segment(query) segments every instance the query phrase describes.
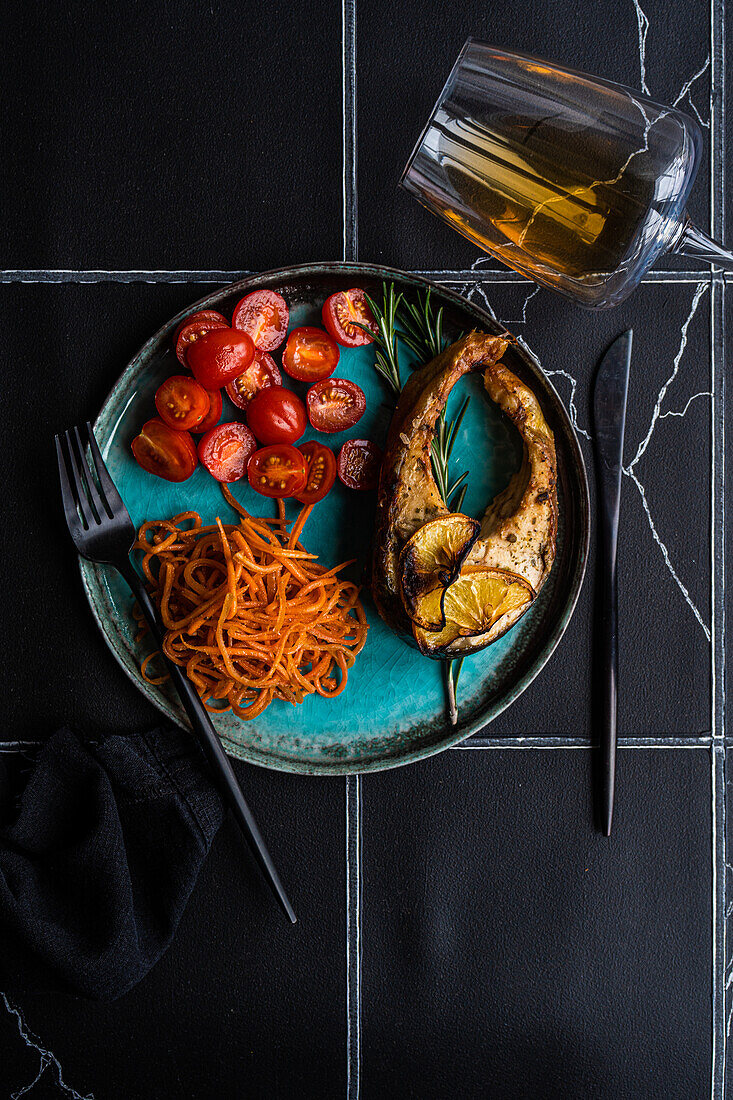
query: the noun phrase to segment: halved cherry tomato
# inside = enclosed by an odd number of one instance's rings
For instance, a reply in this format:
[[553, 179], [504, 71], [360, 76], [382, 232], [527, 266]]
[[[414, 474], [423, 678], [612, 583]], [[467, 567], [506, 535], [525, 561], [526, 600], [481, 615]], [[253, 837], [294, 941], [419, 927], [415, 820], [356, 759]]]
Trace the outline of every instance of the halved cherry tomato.
[[272, 351], [281, 345], [285, 337], [289, 320], [289, 309], [283, 297], [276, 292], [268, 289], [261, 289], [250, 293], [240, 300], [234, 310], [232, 318], [232, 327], [245, 332], [251, 337], [258, 351]]
[[160, 417], [169, 427], [179, 430], [191, 430], [201, 423], [209, 409], [210, 403], [207, 391], [194, 379], [189, 376], [174, 375], [162, 383], [155, 394], [155, 404]]
[[316, 327], [305, 326], [291, 330], [282, 357], [282, 365], [287, 374], [296, 379], [311, 382], [327, 378], [332, 375], [338, 363], [340, 354], [338, 346], [328, 333]]
[[298, 501], [305, 504], [312, 504], [321, 500], [328, 494], [334, 483], [336, 475], [336, 462], [335, 457], [331, 449], [315, 441], [310, 441], [300, 445], [297, 449], [305, 456], [307, 464], [307, 480], [305, 489], [297, 495]]
[[307, 425], [306, 409], [300, 398], [291, 391], [281, 386], [269, 386], [257, 393], [247, 406], [247, 422], [257, 438], [262, 444], [293, 443], [302, 437]]
[[173, 340], [175, 346], [179, 336], [184, 327], [198, 321], [217, 321], [226, 326], [228, 323], [226, 319], [222, 314], [215, 310], [199, 310], [188, 316], [179, 324], [174, 333]]
[[187, 351], [194, 342], [210, 331], [227, 328], [227, 323], [221, 315], [216, 315], [222, 319], [212, 318], [199, 318], [193, 321], [189, 320], [178, 329], [175, 342], [175, 349], [178, 360], [184, 367], [188, 366], [187, 357]]
[[222, 396], [220, 390], [205, 390], [209, 399], [209, 408], [208, 412], [202, 421], [195, 428], [196, 433], [203, 433], [208, 431], [218, 423], [222, 414], [223, 404]]
[[227, 384], [226, 390], [230, 399], [238, 408], [245, 409], [256, 393], [269, 386], [282, 385], [282, 377], [280, 371], [272, 357], [266, 352], [256, 351], [253, 362], [242, 375], [237, 377]]
[[373, 342], [373, 338], [357, 326], [364, 324], [377, 334], [378, 329], [372, 313], [368, 305], [364, 291], [358, 288], [337, 292], [329, 297], [324, 304], [322, 310], [323, 323], [333, 338], [344, 347], [359, 347]]
[[305, 488], [307, 479], [307, 465], [304, 457], [299, 450], [288, 444], [279, 444], [262, 448], [254, 453], [250, 459], [247, 472], [250, 485], [258, 492], [268, 497], [281, 498], [298, 495]]
[[360, 490], [369, 490], [377, 487], [382, 457], [381, 451], [375, 444], [368, 440], [351, 439], [345, 442], [340, 450], [338, 458], [338, 475], [343, 484], [350, 488]]
[[132, 452], [137, 462], [144, 470], [172, 482], [181, 482], [187, 480], [193, 473], [197, 464], [196, 448], [188, 431], [179, 431], [171, 428], [162, 420], [156, 417], [151, 419], [144, 424], [139, 435], [132, 442]]
[[251, 338], [245, 333], [229, 328], [219, 328], [200, 336], [189, 348], [187, 354], [187, 363], [199, 383], [206, 389], [215, 389], [220, 388], [236, 377], [242, 374], [252, 363], [254, 356], [254, 348]]
[[217, 425], [211, 429], [198, 441], [198, 457], [216, 480], [229, 483], [239, 480], [245, 476], [249, 460], [257, 448], [257, 443], [251, 431], [243, 424], [236, 421]]
[[366, 408], [366, 400], [364, 392], [357, 384], [345, 379], [332, 378], [317, 383], [309, 388], [306, 398], [309, 419], [312, 426], [317, 430], [327, 433], [342, 431], [355, 425], [362, 416]]

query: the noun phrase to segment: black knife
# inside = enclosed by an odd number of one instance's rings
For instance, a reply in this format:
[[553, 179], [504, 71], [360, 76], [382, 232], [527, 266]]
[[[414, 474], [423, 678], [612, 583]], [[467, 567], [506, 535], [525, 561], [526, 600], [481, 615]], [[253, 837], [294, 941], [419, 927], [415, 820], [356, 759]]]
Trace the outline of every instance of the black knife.
[[606, 836], [611, 836], [614, 803], [616, 739], [618, 657], [617, 616], [617, 546], [626, 410], [633, 331], [629, 329], [615, 340], [602, 359], [596, 376], [593, 397], [594, 441], [598, 494], [599, 534], [599, 593], [596, 622], [596, 706], [599, 725], [598, 751], [599, 755], [597, 816], [599, 826]]

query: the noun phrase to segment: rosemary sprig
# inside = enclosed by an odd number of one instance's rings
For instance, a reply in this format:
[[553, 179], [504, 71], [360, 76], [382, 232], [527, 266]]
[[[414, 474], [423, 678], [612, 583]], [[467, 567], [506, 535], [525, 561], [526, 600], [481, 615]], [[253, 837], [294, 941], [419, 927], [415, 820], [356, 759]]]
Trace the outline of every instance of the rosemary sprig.
[[454, 510], [452, 500], [458, 489], [462, 488], [461, 504], [465, 493], [465, 480], [469, 473], [465, 471], [451, 483], [449, 473], [450, 457], [470, 400], [467, 396], [463, 402], [457, 414], [450, 422], [446, 420], [444, 409], [439, 417], [433, 442], [431, 455], [433, 471], [438, 489], [444, 502], [449, 509]]
[[[398, 359], [398, 338], [402, 339], [423, 364], [433, 359], [443, 351], [447, 341], [443, 331], [443, 306], [435, 312], [431, 300], [431, 287], [421, 296], [418, 291], [417, 305], [403, 298], [402, 293], [396, 294], [393, 284], [383, 284], [383, 300], [381, 306], [367, 295], [365, 296], [377, 324], [377, 335], [365, 325], [359, 326], [374, 336], [376, 357], [375, 368], [388, 383], [397, 397], [402, 389]], [[459, 512], [466, 495], [468, 470], [450, 481], [450, 460], [454, 445], [469, 403], [466, 396], [456, 416], [447, 422], [445, 408], [439, 417], [431, 454], [433, 472], [439, 492], [447, 508], [452, 511]], [[450, 723], [456, 726], [458, 719], [456, 690], [463, 661], [463, 657], [444, 662], [444, 673]]]
[[376, 358], [375, 369], [388, 383], [395, 395], [399, 395], [402, 387], [399, 368], [397, 339], [398, 335], [396, 323], [397, 314], [403, 301], [403, 293], [396, 294], [393, 282], [388, 287], [383, 283], [383, 299], [381, 307], [369, 295], [365, 294], [368, 305], [377, 323], [378, 329], [376, 335], [370, 327], [359, 324], [362, 329], [374, 338]]
[[443, 306], [434, 317], [431, 299], [432, 288], [428, 288], [421, 300], [418, 293], [418, 305], [405, 301], [403, 313], [400, 317], [401, 335], [405, 342], [414, 352], [423, 363], [429, 361], [444, 351], [445, 343], [443, 332]]
[[[436, 431], [431, 450], [431, 460], [434, 478], [442, 499], [449, 510], [457, 512], [461, 509], [467, 489], [468, 470], [450, 482], [450, 459], [456, 439], [467, 410], [470, 398], [466, 397], [456, 415], [451, 421], [447, 421], [445, 408], [441, 413], [436, 426]], [[402, 338], [422, 361], [430, 361], [444, 350], [446, 342], [443, 331], [443, 306], [435, 314], [431, 300], [431, 287], [422, 297], [418, 294], [417, 305], [406, 301], [400, 319]], [[457, 685], [464, 658], [446, 661], [444, 669], [449, 718], [452, 726], [458, 722]]]

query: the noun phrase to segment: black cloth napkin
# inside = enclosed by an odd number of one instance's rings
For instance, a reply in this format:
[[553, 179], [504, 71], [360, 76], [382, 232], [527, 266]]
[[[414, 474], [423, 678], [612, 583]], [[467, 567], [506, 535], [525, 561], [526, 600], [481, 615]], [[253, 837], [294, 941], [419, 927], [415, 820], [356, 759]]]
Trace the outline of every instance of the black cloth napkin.
[[95, 999], [115, 999], [135, 985], [159, 959], [169, 945], [212, 840], [223, 819], [223, 806], [208, 773], [203, 754], [189, 733], [173, 728], [130, 736], [112, 736], [90, 745], [65, 728], [56, 733], [44, 744], [29, 771], [24, 787], [11, 799], [6, 775], [0, 811], [0, 933], [4, 960], [13, 960], [14, 947], [51, 970], [66, 987]]

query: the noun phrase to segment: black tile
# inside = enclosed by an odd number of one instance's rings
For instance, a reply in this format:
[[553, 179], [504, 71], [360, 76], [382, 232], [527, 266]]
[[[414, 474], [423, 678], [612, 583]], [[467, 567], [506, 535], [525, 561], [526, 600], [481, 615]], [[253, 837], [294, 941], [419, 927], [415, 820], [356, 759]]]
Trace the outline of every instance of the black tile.
[[58, 725], [68, 724], [86, 733], [105, 732], [112, 724], [117, 732], [148, 726], [160, 720], [157, 712], [122, 673], [96, 628], [83, 593], [77, 562], [61, 513], [53, 434], [96, 415], [108, 391], [132, 355], [164, 321], [210, 288], [108, 284], [100, 285], [16, 285], [0, 287], [0, 315], [8, 334], [4, 400], [13, 413], [6, 421], [4, 459], [0, 467], [0, 489], [5, 517], [4, 558], [8, 577], [13, 579], [3, 604], [3, 633], [14, 640], [6, 655], [7, 680], [4, 695], [5, 736], [13, 738], [43, 737]]
[[[647, 448], [634, 470], [643, 489], [654, 526], [670, 561], [655, 540], [640, 489], [630, 478], [623, 479], [619, 555], [620, 649], [619, 731], [624, 735], [699, 734], [710, 731], [711, 651], [706, 633], [710, 628], [710, 289], [703, 292], [687, 330], [687, 341], [675, 379], [669, 384]], [[590, 433], [589, 390], [596, 364], [614, 337], [630, 326], [635, 330], [628, 406], [625, 462], [632, 462], [651, 425], [657, 401], [665, 381], [671, 377], [697, 289], [694, 284], [643, 285], [627, 302], [615, 310], [588, 314], [542, 289], [529, 300], [531, 286], [483, 283], [460, 287], [480, 304], [487, 302], [512, 330], [526, 339], [548, 372], [562, 372], [551, 377], [567, 405], [572, 399], [579, 429]], [[593, 562], [569, 630], [545, 669], [518, 701], [489, 727], [492, 735], [521, 733], [586, 734], [590, 729], [590, 661], [592, 628]], [[581, 435], [594, 500], [595, 494], [592, 453], [589, 440]], [[686, 409], [686, 416], [666, 415]]]
[[[133, 1097], [211, 1100], [237, 1096], [278, 1100], [342, 1098], [346, 1091], [344, 781], [339, 779], [313, 780], [238, 766], [238, 771], [300, 918], [292, 927], [280, 913], [246, 854], [236, 829], [228, 822], [216, 839], [169, 952], [139, 986], [114, 1004], [99, 1004], [60, 994], [12, 993], [9, 1000], [22, 1009], [27, 1025], [59, 1059], [65, 1080], [81, 1094], [123, 1100]], [[31, 1082], [38, 1068], [38, 1058], [26, 1051], [0, 999], [0, 1075], [7, 1094]]]
[[[527, 52], [637, 88], [640, 84], [639, 35], [634, 6], [609, 0], [590, 5], [561, 0], [549, 7], [544, 0], [531, 0], [518, 6], [510, 0], [488, 4], [470, 0], [447, 13], [441, 0], [395, 7], [386, 21], [383, 5], [370, 0], [358, 5], [359, 243], [361, 258], [412, 268], [452, 269], [469, 267], [479, 253], [477, 247], [463, 240], [397, 188], [402, 170], [467, 36], [504, 48]], [[661, 0], [642, 4], [650, 23], [646, 38], [646, 82], [652, 97], [663, 102], [674, 101], [684, 86], [704, 64], [710, 50], [709, 5], [703, 0], [695, 0], [686, 10], [684, 35], [670, 34], [668, 6]], [[707, 146], [689, 210], [705, 229], [709, 224], [709, 130], [702, 131]], [[704, 122], [709, 117], [709, 69], [693, 84], [691, 93]]]
[[363, 780], [364, 879], [362, 1007], [362, 1080], [365, 1096], [504, 1098], [631, 1100], [688, 1100], [709, 1095], [711, 1010], [710, 757], [706, 749], [668, 751], [631, 749], [620, 752], [616, 827], [611, 841], [591, 832], [590, 755], [587, 751], [453, 750], [423, 764]]
[[258, 269], [341, 255], [341, 7], [335, 0], [320, 0], [309, 7], [309, 19], [293, 18], [292, 13], [222, 0], [140, 5], [127, 0], [112, 6], [81, 0], [72, 6], [46, 2], [30, 5], [13, 0], [4, 9], [2, 208], [0, 231], [4, 267]]

